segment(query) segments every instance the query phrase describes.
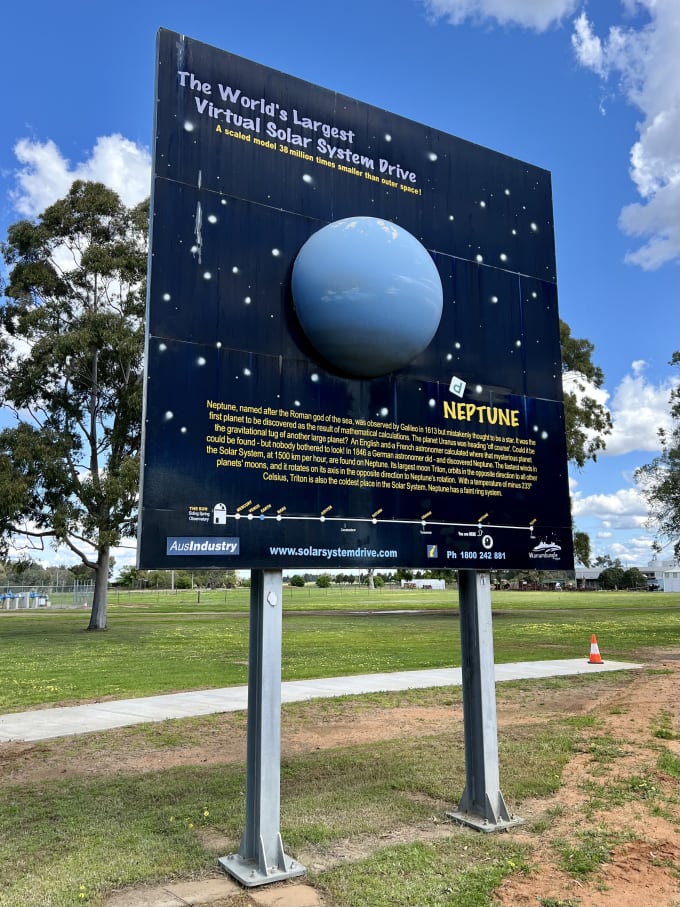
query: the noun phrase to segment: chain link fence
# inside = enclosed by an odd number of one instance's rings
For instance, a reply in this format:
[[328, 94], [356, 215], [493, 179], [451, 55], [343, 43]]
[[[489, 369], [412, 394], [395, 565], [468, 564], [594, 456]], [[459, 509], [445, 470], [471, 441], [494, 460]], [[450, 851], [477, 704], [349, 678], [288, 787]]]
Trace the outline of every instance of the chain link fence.
[[94, 591], [94, 581], [73, 581], [66, 583], [57, 583], [46, 585], [33, 585], [24, 583], [20, 581], [12, 582], [10, 577], [8, 581], [4, 581], [0, 586], [0, 611], [40, 609], [44, 608], [59, 609], [80, 609], [92, 606]]

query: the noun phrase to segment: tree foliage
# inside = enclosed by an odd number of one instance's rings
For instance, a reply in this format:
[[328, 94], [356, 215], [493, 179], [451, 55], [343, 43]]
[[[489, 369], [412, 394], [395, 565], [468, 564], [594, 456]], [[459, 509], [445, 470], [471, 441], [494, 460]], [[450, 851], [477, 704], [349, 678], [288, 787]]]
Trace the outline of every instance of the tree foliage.
[[[612, 431], [611, 414], [592, 392], [592, 388], [600, 389], [604, 382], [604, 372], [592, 360], [594, 345], [586, 340], [573, 337], [569, 326], [560, 320], [560, 338], [564, 391], [565, 418], [568, 460], [583, 468], [588, 459], [597, 460], [597, 452], [606, 448], [606, 438]], [[568, 376], [570, 381], [564, 380]]]
[[636, 567], [625, 569], [618, 563], [607, 567], [599, 574], [598, 581], [601, 588], [607, 590], [623, 589], [632, 590], [638, 590], [645, 589], [647, 584], [647, 580], [644, 574]]
[[623, 568], [619, 566], [609, 566], [602, 571], [598, 577], [598, 582], [601, 588], [607, 590], [612, 590], [624, 588], [624, 580], [625, 572]]
[[622, 568], [621, 560], [617, 558], [612, 559], [610, 555], [606, 554], [604, 555], [600, 555], [595, 558], [592, 564], [593, 567], [601, 567], [605, 568], [612, 567]]
[[[661, 550], [661, 539], [668, 539], [674, 543], [673, 549], [676, 560], [680, 561], [680, 383], [671, 390], [669, 401], [673, 428], [669, 431], [660, 428], [658, 433], [661, 445], [661, 454], [650, 463], [636, 470], [636, 481], [648, 503], [650, 514], [648, 525], [657, 535], [656, 549]], [[670, 364], [680, 368], [680, 350], [673, 354]]]
[[587, 533], [580, 531], [574, 532], [574, 552], [576, 561], [586, 568], [590, 566], [591, 556], [591, 549], [590, 538]]
[[623, 588], [632, 590], [645, 589], [647, 584], [647, 580], [644, 574], [636, 567], [631, 567], [624, 571], [622, 582], [622, 586]]
[[35, 222], [23, 220], [11, 226], [1, 250], [9, 275], [0, 304], [0, 401], [14, 416], [14, 424], [0, 432], [0, 539], [25, 539], [28, 547], [41, 547], [48, 538], [69, 548], [96, 574], [90, 629], [106, 627], [106, 592], [110, 548], [133, 533], [138, 486], [142, 385], [141, 380], [148, 213], [146, 204], [128, 210], [113, 191], [101, 184], [76, 181], [65, 198], [48, 207]]

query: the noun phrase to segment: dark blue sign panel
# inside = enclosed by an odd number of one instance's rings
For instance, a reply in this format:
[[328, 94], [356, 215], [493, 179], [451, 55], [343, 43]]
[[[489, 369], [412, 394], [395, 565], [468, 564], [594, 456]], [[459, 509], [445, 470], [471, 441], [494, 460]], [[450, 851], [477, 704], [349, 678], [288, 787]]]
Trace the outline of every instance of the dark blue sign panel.
[[550, 176], [548, 172], [167, 31], [159, 32], [139, 563], [144, 568], [374, 567], [560, 569], [573, 567], [566, 460]]

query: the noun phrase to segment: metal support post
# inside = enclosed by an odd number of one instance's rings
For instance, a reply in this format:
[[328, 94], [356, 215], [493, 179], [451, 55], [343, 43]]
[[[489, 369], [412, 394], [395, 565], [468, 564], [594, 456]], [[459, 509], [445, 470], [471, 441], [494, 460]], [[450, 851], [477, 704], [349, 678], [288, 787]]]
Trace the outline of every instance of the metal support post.
[[447, 814], [452, 818], [485, 832], [502, 830], [523, 823], [523, 819], [509, 815], [499, 784], [499, 769], [490, 581], [489, 575], [472, 570], [459, 570], [458, 575], [461, 647], [466, 783], [457, 811]]
[[284, 853], [280, 830], [280, 754], [282, 621], [282, 574], [280, 570], [253, 570], [251, 574], [246, 794], [246, 823], [238, 854], [230, 854], [217, 860], [223, 869], [247, 887], [253, 887], [303, 875], [306, 869]]

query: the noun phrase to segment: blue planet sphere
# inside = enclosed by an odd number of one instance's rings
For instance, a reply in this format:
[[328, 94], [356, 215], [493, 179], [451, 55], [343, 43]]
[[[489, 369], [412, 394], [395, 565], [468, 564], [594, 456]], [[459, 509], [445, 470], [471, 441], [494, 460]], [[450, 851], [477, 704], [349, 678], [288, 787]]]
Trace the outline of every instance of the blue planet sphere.
[[292, 272], [292, 292], [296, 312], [303, 331], [317, 352], [340, 371], [352, 377], [371, 378], [386, 375], [408, 364], [429, 345], [440, 323], [443, 304], [442, 284], [434, 261], [423, 245], [405, 229], [386, 220], [364, 216], [338, 220], [320, 229], [307, 240], [297, 255]]

